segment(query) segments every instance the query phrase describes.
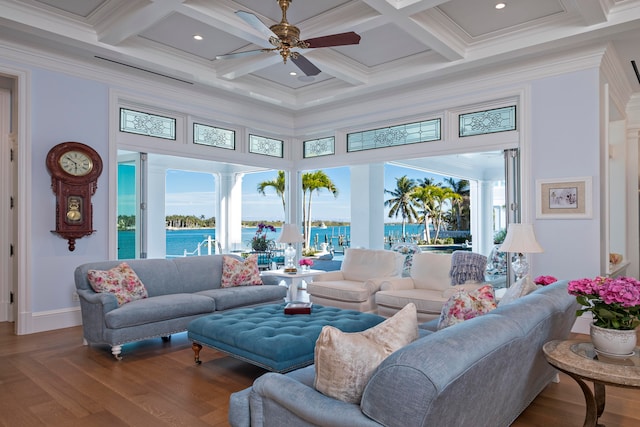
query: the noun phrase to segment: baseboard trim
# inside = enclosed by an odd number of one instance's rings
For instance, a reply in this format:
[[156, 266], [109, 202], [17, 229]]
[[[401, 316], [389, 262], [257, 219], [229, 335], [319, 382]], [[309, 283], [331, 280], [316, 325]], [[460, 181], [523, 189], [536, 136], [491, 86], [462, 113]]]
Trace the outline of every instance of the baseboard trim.
[[65, 309], [47, 311], [32, 313], [32, 318], [30, 323], [31, 327], [29, 333], [35, 333], [77, 326], [82, 324], [80, 307], [74, 307]]

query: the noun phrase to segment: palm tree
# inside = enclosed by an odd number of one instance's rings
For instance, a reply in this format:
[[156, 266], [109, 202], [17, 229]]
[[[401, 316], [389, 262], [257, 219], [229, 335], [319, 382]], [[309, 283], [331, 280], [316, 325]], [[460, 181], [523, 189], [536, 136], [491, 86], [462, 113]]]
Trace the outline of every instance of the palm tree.
[[468, 213], [468, 207], [470, 203], [470, 185], [469, 181], [465, 179], [457, 180], [449, 177], [444, 180], [454, 192], [461, 196], [461, 198], [453, 201], [452, 208], [453, 212], [455, 215], [456, 229], [460, 231], [464, 227], [468, 228], [467, 221], [463, 221], [463, 213]]
[[279, 170], [276, 179], [269, 181], [265, 181], [261, 182], [257, 185], [257, 189], [258, 193], [266, 196], [265, 188], [271, 187], [275, 190], [277, 195], [281, 198], [283, 209], [286, 216], [285, 190], [285, 171]]
[[454, 192], [451, 188], [447, 187], [435, 187], [433, 194], [433, 198], [435, 205], [435, 213], [434, 218], [435, 222], [434, 226], [436, 231], [434, 239], [437, 240], [439, 235], [439, 232], [443, 222], [443, 211], [446, 203], [448, 202], [452, 204], [452, 205], [457, 201], [462, 199], [462, 196]]
[[429, 226], [436, 212], [434, 192], [441, 187], [434, 185], [417, 186], [413, 191], [412, 196], [418, 206], [420, 214], [418, 221], [424, 224], [423, 238], [428, 245], [431, 241], [430, 228]]
[[311, 216], [312, 195], [314, 191], [318, 192], [323, 189], [330, 191], [336, 198], [338, 194], [338, 189], [322, 169], [317, 171], [304, 173], [302, 177], [303, 205], [303, 221], [304, 231], [305, 247], [310, 248]]
[[405, 239], [406, 235], [406, 222], [412, 223], [417, 216], [414, 205], [414, 201], [412, 195], [416, 185], [415, 181], [405, 175], [399, 178], [396, 178], [396, 189], [392, 190], [384, 190], [385, 194], [389, 194], [393, 197], [385, 201], [384, 205], [391, 208], [387, 217], [391, 218], [400, 215], [402, 219], [402, 238]]

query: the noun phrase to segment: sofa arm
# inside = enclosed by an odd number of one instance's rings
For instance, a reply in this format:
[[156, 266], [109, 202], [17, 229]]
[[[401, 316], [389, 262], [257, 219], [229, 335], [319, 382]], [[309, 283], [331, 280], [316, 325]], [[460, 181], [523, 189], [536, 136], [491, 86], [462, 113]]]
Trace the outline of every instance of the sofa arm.
[[318, 274], [313, 276], [313, 281], [329, 281], [344, 280], [344, 277], [341, 271], [337, 270], [339, 271], [332, 271]]
[[[309, 424], [320, 426], [332, 427], [340, 425], [359, 426], [381, 426], [363, 414], [359, 405], [347, 403], [324, 395], [289, 376], [275, 373], [267, 373], [255, 380], [253, 385], [250, 399], [251, 415], [251, 425], [262, 426], [270, 426], [293, 425], [300, 419]], [[271, 419], [265, 419], [261, 409], [266, 407], [265, 401], [271, 401], [282, 408], [283, 413], [274, 414], [270, 412]]]
[[415, 288], [414, 283], [412, 279], [408, 277], [404, 278], [386, 279], [381, 284], [380, 290], [384, 291], [407, 290]]
[[91, 290], [81, 289], [77, 289], [78, 294], [81, 306], [81, 311], [84, 339], [90, 343], [104, 343], [105, 315], [118, 307], [117, 299], [114, 294], [108, 293], [97, 293]]

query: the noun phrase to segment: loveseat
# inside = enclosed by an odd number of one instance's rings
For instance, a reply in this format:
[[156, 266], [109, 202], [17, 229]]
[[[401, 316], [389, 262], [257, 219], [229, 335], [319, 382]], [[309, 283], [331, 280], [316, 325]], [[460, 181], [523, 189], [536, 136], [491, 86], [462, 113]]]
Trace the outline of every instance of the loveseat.
[[248, 426], [398, 426], [497, 427], [510, 425], [555, 376], [556, 372], [545, 360], [541, 347], [547, 341], [567, 338], [575, 319], [576, 300], [567, 293], [567, 281], [562, 281], [539, 289], [508, 304], [503, 304], [489, 313], [437, 331], [438, 319], [420, 325], [424, 336], [394, 352], [376, 368], [365, 387], [360, 404], [348, 403], [324, 395], [314, 389], [315, 365], [284, 374], [268, 373], [255, 380], [252, 387], [232, 394], [230, 399], [229, 420], [233, 427]]
[[88, 279], [89, 270], [105, 271], [120, 266], [122, 260], [92, 262], [78, 266], [74, 272], [75, 283], [81, 307], [84, 341], [90, 344], [105, 344], [111, 346], [111, 352], [119, 360], [123, 344], [155, 337], [169, 338], [171, 334], [185, 331], [190, 321], [203, 315], [243, 307], [284, 302], [287, 287], [274, 285], [222, 287], [223, 257], [230, 256], [238, 260], [243, 259], [230, 254], [168, 259], [148, 259], [126, 260], [146, 289], [148, 297], [119, 305], [113, 293], [95, 292]]
[[312, 303], [327, 306], [356, 310], [362, 312], [376, 312], [375, 294], [380, 288], [381, 281], [388, 278], [401, 277], [403, 271], [404, 255], [388, 250], [363, 249], [359, 248], [348, 248], [346, 252], [339, 271], [332, 271], [315, 275], [312, 282], [307, 284], [307, 292]]
[[[438, 317], [445, 302], [456, 292], [462, 288], [470, 290], [479, 288], [483, 283], [486, 258], [482, 255], [464, 251], [459, 251], [452, 254], [444, 254], [432, 252], [414, 253], [408, 277], [383, 279], [375, 296], [378, 314], [385, 317], [390, 317], [404, 307], [407, 303], [412, 302], [416, 305], [419, 321], [425, 322]], [[452, 286], [452, 265], [456, 258], [466, 258], [479, 259], [479, 270], [457, 282], [456, 286]]]

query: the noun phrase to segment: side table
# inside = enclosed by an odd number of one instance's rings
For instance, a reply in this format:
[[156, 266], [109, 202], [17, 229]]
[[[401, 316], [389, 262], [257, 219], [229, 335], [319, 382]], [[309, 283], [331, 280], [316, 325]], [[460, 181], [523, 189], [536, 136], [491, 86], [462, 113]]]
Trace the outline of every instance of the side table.
[[276, 270], [270, 270], [262, 271], [261, 275], [277, 277], [285, 281], [288, 286], [288, 301], [297, 301], [297, 290], [305, 278], [310, 279], [315, 275], [326, 272], [323, 270], [310, 269], [302, 272], [302, 269], [298, 269], [296, 273], [285, 272], [283, 268]]
[[[556, 340], [546, 343], [543, 347], [543, 352], [548, 362], [558, 370], [567, 374], [578, 383], [584, 394], [586, 403], [586, 414], [583, 426], [588, 427], [600, 426], [597, 421], [604, 411], [606, 400], [605, 385], [632, 388], [640, 388], [640, 347], [636, 347], [632, 356], [624, 358], [602, 356], [596, 353], [591, 342], [575, 340]], [[588, 386], [583, 380], [591, 381], [594, 385], [594, 393]]]

